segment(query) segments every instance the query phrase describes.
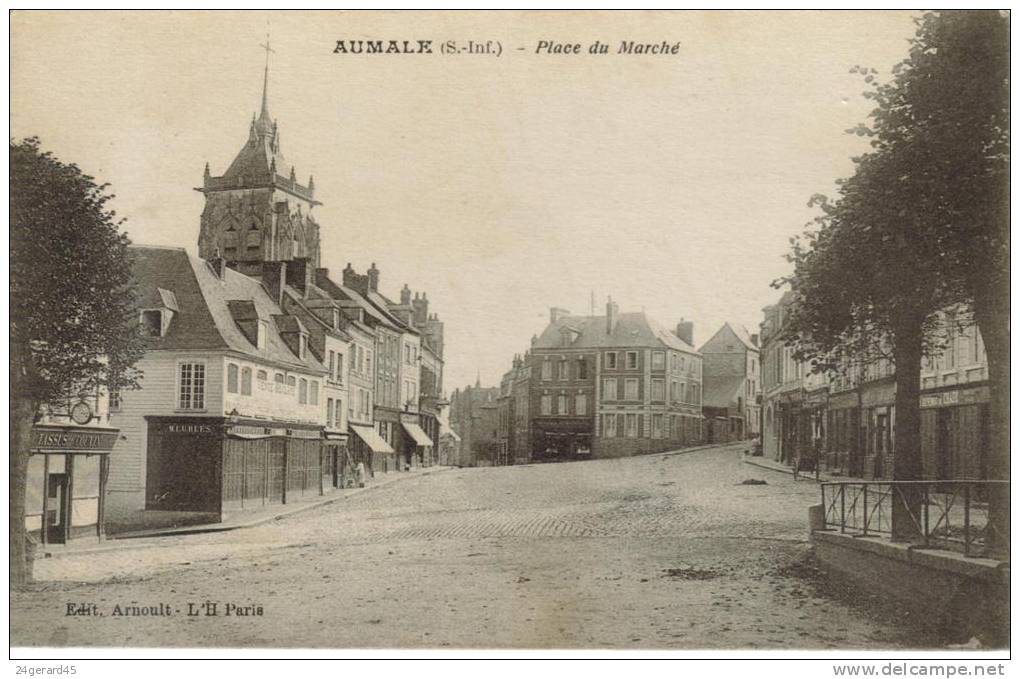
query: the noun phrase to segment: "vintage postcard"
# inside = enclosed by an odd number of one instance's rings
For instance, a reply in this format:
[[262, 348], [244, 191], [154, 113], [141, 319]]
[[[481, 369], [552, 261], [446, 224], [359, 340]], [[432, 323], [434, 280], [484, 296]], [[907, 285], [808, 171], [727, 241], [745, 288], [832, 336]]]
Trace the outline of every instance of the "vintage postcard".
[[[967, 674], [1000, 674], [1009, 649], [1009, 13], [1005, 11], [14, 11], [10, 16], [11, 648], [19, 658], [71, 649], [169, 649], [352, 650], [643, 651], [842, 652], [848, 658], [888, 651], [967, 651]], [[908, 662], [891, 674], [939, 673]]]

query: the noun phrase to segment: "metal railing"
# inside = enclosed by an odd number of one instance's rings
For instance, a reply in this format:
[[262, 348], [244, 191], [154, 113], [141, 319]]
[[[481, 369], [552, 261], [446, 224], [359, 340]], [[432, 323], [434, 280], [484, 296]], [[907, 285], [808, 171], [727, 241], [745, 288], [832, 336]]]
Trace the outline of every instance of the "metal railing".
[[918, 537], [916, 548], [938, 548], [960, 551], [966, 556], [977, 556], [984, 553], [995, 530], [995, 522], [989, 521], [989, 497], [992, 491], [1009, 486], [1009, 481], [991, 480], [922, 480], [914, 481], [822, 482], [821, 490], [825, 530], [836, 530], [862, 537], [873, 536], [892, 536], [893, 503], [897, 501], [905, 508], [904, 515]]

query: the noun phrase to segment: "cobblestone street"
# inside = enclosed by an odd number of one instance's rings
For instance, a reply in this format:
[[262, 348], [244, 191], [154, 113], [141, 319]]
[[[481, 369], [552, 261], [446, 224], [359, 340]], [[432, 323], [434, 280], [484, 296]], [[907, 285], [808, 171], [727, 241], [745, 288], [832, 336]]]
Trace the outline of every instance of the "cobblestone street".
[[[739, 445], [683, 453], [589, 462], [438, 471], [357, 493], [333, 504], [258, 527], [226, 532], [111, 544], [120, 549], [40, 560], [36, 566], [37, 585], [12, 597], [12, 645], [62, 645], [344, 647], [870, 648], [898, 648], [923, 645], [923, 634], [870, 608], [826, 596], [801, 574], [807, 567], [807, 507], [817, 501], [817, 485], [741, 463]], [[163, 602], [169, 617], [123, 617], [111, 615], [115, 605], [157, 607]], [[65, 616], [68, 603], [96, 604], [101, 617]], [[187, 616], [187, 607], [209, 601], [219, 602], [218, 616]], [[262, 615], [226, 616], [226, 603], [261, 607]], [[766, 485], [741, 485], [747, 479], [765, 479]]]

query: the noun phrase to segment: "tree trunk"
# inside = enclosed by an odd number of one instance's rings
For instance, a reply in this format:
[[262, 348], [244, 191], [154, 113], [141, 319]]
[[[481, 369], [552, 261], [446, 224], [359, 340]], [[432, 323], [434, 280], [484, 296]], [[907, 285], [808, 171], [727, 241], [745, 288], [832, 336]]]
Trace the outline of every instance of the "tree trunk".
[[[902, 323], [896, 330], [894, 351], [896, 382], [893, 481], [913, 481], [922, 479], [922, 468], [920, 444], [920, 380], [922, 349], [922, 321], [904, 318]], [[893, 541], [912, 542], [922, 537], [921, 524], [921, 489], [914, 485], [894, 487], [892, 494], [892, 537]]]
[[[984, 453], [986, 478], [996, 480], [1010, 480], [1010, 338], [1008, 309], [996, 309], [989, 305], [976, 304], [975, 315], [986, 350], [990, 388], [990, 402], [988, 448]], [[1010, 543], [1010, 486], [991, 488], [989, 495], [989, 526], [986, 537], [986, 546], [990, 552], [1008, 554]]]
[[10, 584], [12, 590], [21, 587], [32, 580], [32, 556], [29, 552], [25, 519], [26, 482], [31, 442], [31, 433], [38, 405], [32, 393], [31, 383], [34, 372], [29, 364], [31, 354], [24, 349], [19, 350], [19, 343], [11, 341], [10, 370], [10, 440], [9, 457], [10, 461], [9, 498]]

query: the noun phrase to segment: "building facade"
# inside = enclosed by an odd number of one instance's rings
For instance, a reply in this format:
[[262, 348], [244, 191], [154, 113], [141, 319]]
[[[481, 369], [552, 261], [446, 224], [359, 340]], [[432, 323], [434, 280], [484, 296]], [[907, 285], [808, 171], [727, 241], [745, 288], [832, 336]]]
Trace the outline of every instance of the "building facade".
[[550, 309], [550, 322], [542, 333], [533, 339], [529, 361], [531, 390], [529, 395], [530, 435], [534, 459], [549, 460], [594, 457], [615, 457], [655, 452], [702, 443], [702, 357], [692, 345], [693, 324], [681, 321], [675, 332], [666, 331], [643, 312], [620, 313], [617, 304], [610, 299], [604, 316], [575, 316], [560, 308]]
[[[833, 375], [812, 374], [804, 363], [796, 361], [780, 336], [783, 315], [791, 300], [788, 292], [778, 304], [766, 308], [762, 331], [762, 366], [764, 393], [764, 454], [792, 465], [798, 456], [817, 459], [821, 467], [858, 478], [892, 478], [895, 453], [896, 401], [896, 369], [886, 350], [875, 356], [858, 356]], [[925, 360], [919, 377], [920, 385], [922, 475], [927, 479], [961, 479], [986, 478], [985, 450], [988, 442], [988, 403], [990, 398], [986, 358], [980, 333], [966, 309], [954, 309], [938, 314], [938, 332], [943, 336], [945, 347]]]
[[325, 419], [321, 403], [327, 371], [310, 349], [308, 329], [298, 317], [287, 313], [268, 291], [273, 287], [231, 269], [223, 259], [210, 262], [190, 256], [180, 248], [133, 247], [129, 249], [134, 280], [139, 296], [139, 320], [148, 348], [138, 365], [142, 372], [141, 389], [120, 394], [111, 410], [111, 423], [122, 431], [111, 453], [108, 505], [111, 520], [122, 520], [142, 510], [190, 512], [218, 520], [231, 511], [322, 493], [324, 480], [320, 452]]
[[454, 390], [450, 397], [450, 424], [454, 432], [459, 435], [459, 456], [454, 464], [458, 466], [493, 466], [498, 458], [499, 442], [499, 414], [498, 407], [499, 387], [482, 387], [478, 379], [476, 385]]
[[740, 325], [727, 322], [706, 342], [699, 348], [703, 361], [704, 399], [704, 414], [706, 422], [706, 439], [710, 442], [721, 442], [739, 440], [758, 435], [760, 427], [760, 383], [761, 377], [757, 334], [751, 335]]

